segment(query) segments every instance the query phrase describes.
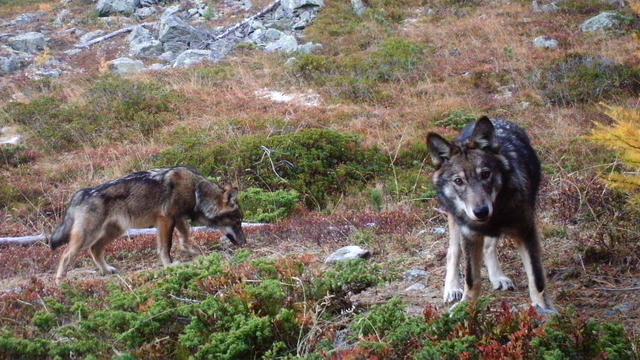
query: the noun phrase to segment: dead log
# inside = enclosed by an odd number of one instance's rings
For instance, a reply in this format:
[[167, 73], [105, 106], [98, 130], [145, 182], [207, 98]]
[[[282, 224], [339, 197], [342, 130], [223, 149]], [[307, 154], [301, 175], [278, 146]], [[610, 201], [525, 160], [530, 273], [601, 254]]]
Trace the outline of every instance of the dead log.
[[[8, 245], [9, 246], [27, 246], [39, 243], [47, 244], [47, 238], [44, 234], [35, 235], [18, 237], [0, 237], [0, 246]], [[157, 235], [157, 228], [147, 228], [145, 229], [130, 229], [125, 236], [127, 236], [131, 238], [148, 235]], [[217, 232], [214, 228], [202, 226], [198, 226], [196, 227], [192, 227], [192, 233], [201, 232]], [[244, 229], [249, 228], [259, 227], [267, 225], [262, 223], [243, 223], [242, 226]]]
[[224, 38], [242, 26], [248, 23], [253, 20], [258, 18], [264, 15], [278, 7], [280, 3], [280, 0], [276, 0], [271, 3], [264, 8], [259, 12], [228, 28], [220, 34], [214, 37], [213, 41], [219, 40]]
[[150, 23], [145, 23], [141, 24], [133, 25], [123, 28], [102, 36], [98, 37], [84, 43], [80, 44], [76, 44], [74, 47], [78, 49], [85, 49], [103, 41], [107, 40], [119, 35], [128, 33], [132, 31], [139, 26], [146, 26], [155, 25], [155, 21]]

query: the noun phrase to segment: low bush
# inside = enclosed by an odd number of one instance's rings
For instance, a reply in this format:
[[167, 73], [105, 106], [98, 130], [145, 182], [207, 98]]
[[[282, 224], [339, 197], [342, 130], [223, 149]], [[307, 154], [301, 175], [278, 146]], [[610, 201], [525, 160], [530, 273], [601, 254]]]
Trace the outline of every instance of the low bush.
[[246, 187], [257, 187], [273, 191], [286, 189], [296, 191], [309, 208], [324, 208], [330, 196], [343, 193], [349, 185], [362, 184], [387, 171], [388, 161], [379, 150], [363, 148], [359, 137], [352, 134], [346, 134], [331, 130], [317, 129], [310, 129], [299, 132], [269, 137], [261, 135], [243, 137], [235, 141], [224, 144], [214, 144], [207, 135], [199, 134], [183, 137], [179, 143], [159, 155], [156, 162], [157, 166], [191, 165], [198, 168], [207, 175], [220, 178], [241, 179]]
[[228, 262], [219, 253], [198, 259], [195, 263], [171, 268], [159, 272], [141, 274], [124, 285], [113, 282], [102, 297], [96, 297], [78, 286], [64, 286], [62, 297], [42, 299], [50, 307], [34, 313], [31, 323], [2, 322], [0, 333], [0, 354], [15, 358], [35, 359], [48, 358], [108, 358], [118, 354], [126, 354], [131, 358], [179, 358], [212, 359], [278, 358], [295, 355], [300, 339], [307, 334], [312, 325], [309, 311], [328, 294], [331, 299], [334, 291], [342, 292], [348, 289], [363, 289], [380, 281], [378, 268], [373, 264], [360, 262], [342, 265], [328, 273], [326, 292], [313, 292], [315, 280], [323, 281], [325, 274], [319, 274], [317, 278], [306, 272], [304, 264], [296, 258], [273, 260], [250, 260], [247, 252], [240, 252]]
[[34, 133], [41, 141], [45, 149], [58, 150], [69, 150], [85, 145], [103, 145], [126, 139], [133, 139], [150, 136], [155, 129], [173, 120], [177, 114], [176, 107], [180, 96], [156, 83], [135, 81], [113, 76], [108, 76], [98, 80], [88, 91], [83, 102], [67, 102], [57, 95], [43, 97], [27, 103], [9, 103], [4, 109], [8, 118]]
[[5, 145], [0, 147], [0, 168], [5, 167], [16, 167], [20, 165], [27, 164], [35, 160], [36, 156], [35, 152], [29, 149], [23, 145]]
[[619, 96], [637, 95], [640, 91], [640, 69], [617, 63], [601, 57], [587, 55], [573, 54], [543, 69], [537, 77], [537, 83], [543, 94], [552, 104], [565, 105], [594, 102]]
[[245, 219], [250, 221], [271, 223], [276, 222], [285, 218], [292, 214], [295, 208], [299, 203], [301, 199], [300, 195], [294, 190], [281, 190], [269, 192], [259, 188], [249, 188], [241, 192], [240, 201]]
[[568, 310], [546, 322], [541, 321], [534, 309], [522, 312], [517, 311], [505, 303], [495, 309], [488, 299], [483, 299], [476, 308], [463, 303], [451, 313], [442, 315], [429, 306], [425, 309], [424, 318], [408, 316], [405, 305], [397, 299], [375, 307], [370, 312], [357, 316], [351, 327], [353, 337], [359, 340], [356, 347], [340, 355], [348, 357], [348, 353], [384, 358], [447, 359], [474, 358], [493, 359], [513, 358], [526, 359], [573, 359], [600, 358], [633, 359], [637, 354], [632, 345], [632, 340], [620, 324], [603, 324], [583, 319], [572, 310]]

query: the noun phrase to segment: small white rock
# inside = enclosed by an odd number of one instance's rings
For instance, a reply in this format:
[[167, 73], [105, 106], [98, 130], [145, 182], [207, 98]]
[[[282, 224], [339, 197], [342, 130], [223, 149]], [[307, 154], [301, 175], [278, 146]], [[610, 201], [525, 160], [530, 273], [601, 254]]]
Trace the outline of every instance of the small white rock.
[[358, 259], [363, 258], [368, 258], [371, 254], [369, 250], [366, 250], [358, 246], [347, 246], [334, 251], [330, 256], [326, 258], [325, 263], [331, 264], [343, 261]]

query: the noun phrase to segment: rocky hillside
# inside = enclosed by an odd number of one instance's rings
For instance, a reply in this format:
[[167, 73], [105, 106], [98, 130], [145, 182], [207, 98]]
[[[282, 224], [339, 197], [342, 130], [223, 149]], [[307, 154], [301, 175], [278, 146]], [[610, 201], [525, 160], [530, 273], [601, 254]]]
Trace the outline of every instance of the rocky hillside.
[[[640, 209], [631, 200], [634, 188], [612, 188], [606, 180], [611, 175], [637, 176], [638, 168], [624, 156], [599, 146], [588, 136], [597, 125], [611, 125], [615, 108], [637, 115], [640, 90], [639, 3], [616, 0], [351, 0], [99, 0], [0, 0], [0, 238], [50, 233], [59, 222], [74, 191], [151, 167], [193, 165], [215, 182], [239, 185], [245, 221], [267, 224], [247, 230], [249, 244], [240, 250], [213, 232], [194, 233], [194, 242], [202, 255], [195, 258], [174, 251], [183, 265], [161, 270], [152, 235], [118, 239], [107, 248], [107, 261], [119, 269], [118, 275], [99, 275], [88, 253], [81, 255], [63, 286], [54, 286], [53, 275], [60, 253], [40, 242], [26, 246], [0, 245], [0, 358], [113, 358], [318, 359], [599, 358], [638, 359], [640, 344]], [[424, 136], [432, 130], [452, 139], [465, 125], [484, 115], [510, 119], [526, 128], [541, 159], [544, 173], [537, 212], [550, 290], [560, 315], [547, 318], [529, 307], [524, 269], [510, 239], [503, 240], [498, 248], [505, 272], [514, 282], [516, 291], [492, 291], [488, 280], [483, 283], [485, 298], [476, 306], [462, 306], [449, 315], [441, 297], [449, 229], [436, 198]], [[337, 261], [329, 255], [346, 246], [360, 255], [365, 259]]]

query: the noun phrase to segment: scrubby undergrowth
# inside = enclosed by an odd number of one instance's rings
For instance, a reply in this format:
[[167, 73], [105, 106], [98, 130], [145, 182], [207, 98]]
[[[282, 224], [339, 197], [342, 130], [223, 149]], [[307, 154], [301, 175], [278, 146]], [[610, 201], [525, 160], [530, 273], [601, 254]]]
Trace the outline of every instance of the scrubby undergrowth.
[[[147, 272], [119, 281], [68, 284], [57, 290], [47, 289], [37, 280], [31, 283], [27, 296], [3, 295], [2, 317], [0, 321], [0, 353], [3, 357], [29, 359], [56, 358], [121, 358], [229, 359], [262, 358], [267, 359], [382, 358], [451, 359], [466, 358], [579, 359], [586, 358], [637, 359], [637, 341], [619, 325], [586, 321], [569, 310], [545, 323], [533, 310], [517, 311], [506, 305], [484, 300], [476, 307], [462, 306], [449, 315], [440, 313], [432, 306], [426, 306], [423, 318], [406, 315], [404, 303], [397, 299], [371, 309], [353, 308], [348, 296], [394, 278], [389, 271], [376, 264], [360, 260], [337, 264], [336, 268], [323, 269], [309, 257], [301, 256], [271, 260], [250, 258], [250, 252], [240, 252], [227, 261], [218, 253], [189, 264], [157, 272]], [[349, 334], [343, 349], [336, 347], [338, 332]]]

